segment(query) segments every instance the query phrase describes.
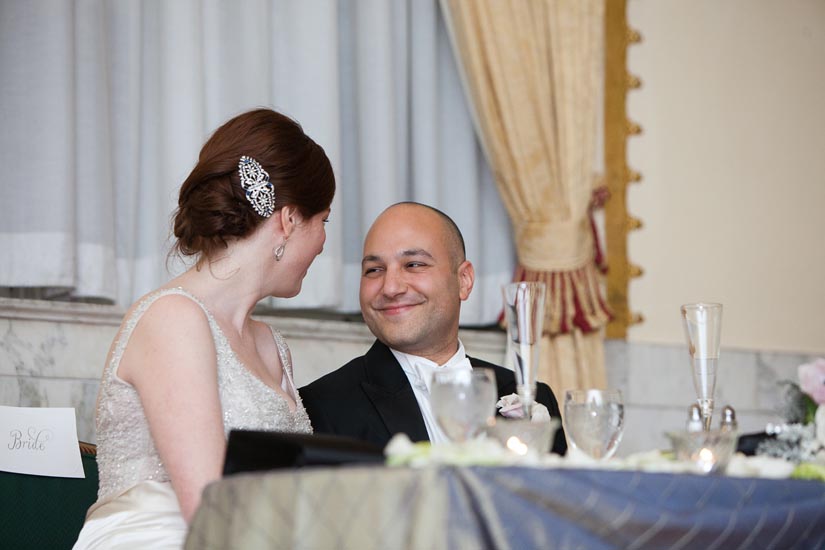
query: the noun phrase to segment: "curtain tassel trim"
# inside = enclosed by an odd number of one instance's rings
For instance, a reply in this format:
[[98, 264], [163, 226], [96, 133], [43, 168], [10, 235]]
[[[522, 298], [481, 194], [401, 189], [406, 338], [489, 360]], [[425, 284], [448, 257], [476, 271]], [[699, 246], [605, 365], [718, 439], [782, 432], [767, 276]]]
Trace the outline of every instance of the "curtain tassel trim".
[[544, 329], [544, 335], [553, 336], [570, 333], [577, 329], [584, 333], [598, 331], [612, 319], [612, 315], [602, 298], [599, 289], [598, 270], [592, 261], [582, 267], [570, 270], [542, 271], [532, 270], [518, 265], [513, 281], [544, 282], [547, 287]]

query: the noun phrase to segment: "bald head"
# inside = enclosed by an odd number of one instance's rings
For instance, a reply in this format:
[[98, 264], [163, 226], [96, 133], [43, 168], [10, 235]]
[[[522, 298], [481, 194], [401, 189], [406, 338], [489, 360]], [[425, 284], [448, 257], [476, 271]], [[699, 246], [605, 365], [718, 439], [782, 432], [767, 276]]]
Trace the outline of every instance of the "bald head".
[[[440, 210], [431, 206], [411, 201], [405, 201], [394, 204], [385, 209], [376, 221], [376, 225], [383, 216], [394, 217], [400, 215], [412, 220], [419, 220], [422, 225], [435, 220], [439, 221], [438, 234], [443, 240], [449, 252], [452, 266], [456, 268], [466, 260], [466, 249], [462, 233], [452, 218]], [[412, 216], [403, 216], [410, 213]]]

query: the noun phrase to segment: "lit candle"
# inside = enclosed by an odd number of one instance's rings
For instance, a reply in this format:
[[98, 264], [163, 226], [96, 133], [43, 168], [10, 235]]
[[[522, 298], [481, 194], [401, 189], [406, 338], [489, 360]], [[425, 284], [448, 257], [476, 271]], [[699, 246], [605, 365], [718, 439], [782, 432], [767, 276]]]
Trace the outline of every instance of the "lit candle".
[[507, 441], [506, 445], [508, 449], [519, 455], [526, 455], [528, 451], [528, 446], [523, 442], [516, 436], [511, 436]]
[[706, 448], [702, 448], [698, 453], [698, 458], [697, 462], [702, 471], [706, 473], [712, 470], [716, 462], [716, 457], [714, 453], [711, 449]]

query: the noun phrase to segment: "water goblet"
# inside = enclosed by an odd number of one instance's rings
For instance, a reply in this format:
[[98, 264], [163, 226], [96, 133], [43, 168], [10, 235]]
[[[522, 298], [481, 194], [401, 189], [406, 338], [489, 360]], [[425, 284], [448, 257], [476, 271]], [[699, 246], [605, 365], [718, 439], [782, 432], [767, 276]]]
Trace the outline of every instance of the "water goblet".
[[513, 364], [517, 385], [517, 391], [523, 407], [525, 418], [531, 418], [532, 405], [535, 399], [536, 381], [545, 308], [545, 296], [546, 288], [544, 282], [518, 282], [503, 285], [504, 308], [509, 339], [508, 347], [513, 358]]
[[449, 440], [458, 443], [472, 439], [480, 435], [494, 417], [497, 398], [497, 389], [494, 370], [486, 368], [473, 368], [472, 370], [452, 371], [434, 371], [430, 393], [431, 407], [437, 423]]
[[680, 309], [689, 351], [691, 358], [693, 380], [705, 430], [710, 430], [718, 362], [719, 357], [722, 313], [722, 305], [714, 303], [683, 304]]
[[564, 416], [563, 420], [565, 431], [571, 446], [598, 460], [607, 460], [614, 455], [622, 438], [624, 420], [623, 416], [624, 410], [621, 392], [617, 389], [600, 390], [594, 389], [570, 390], [565, 392], [564, 403]]

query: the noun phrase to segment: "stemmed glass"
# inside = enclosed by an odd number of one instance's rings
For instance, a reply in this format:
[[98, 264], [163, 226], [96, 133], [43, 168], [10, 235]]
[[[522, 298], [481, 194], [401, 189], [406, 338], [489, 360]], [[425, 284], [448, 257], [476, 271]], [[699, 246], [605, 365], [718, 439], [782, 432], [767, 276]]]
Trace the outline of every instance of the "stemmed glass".
[[710, 430], [720, 345], [722, 310], [722, 305], [715, 303], [697, 303], [682, 305], [680, 309], [692, 365], [693, 380], [698, 402], [701, 412], [705, 431]]
[[624, 421], [624, 408], [621, 392], [617, 389], [600, 390], [594, 389], [566, 390], [564, 400], [564, 424], [565, 432], [572, 447], [579, 449], [596, 460], [606, 460], [614, 455], [622, 438]]
[[546, 288], [544, 282], [518, 282], [503, 285], [504, 306], [510, 349], [513, 355], [513, 363], [517, 385], [517, 391], [523, 407], [525, 418], [531, 418], [531, 411], [535, 396], [539, 354], [545, 308], [545, 296]]
[[494, 370], [486, 368], [475, 368], [471, 370], [434, 372], [431, 386], [430, 397], [432, 409], [438, 424], [451, 442], [462, 442], [478, 437], [487, 426], [495, 414], [495, 404], [497, 400], [497, 390]]

